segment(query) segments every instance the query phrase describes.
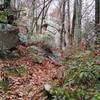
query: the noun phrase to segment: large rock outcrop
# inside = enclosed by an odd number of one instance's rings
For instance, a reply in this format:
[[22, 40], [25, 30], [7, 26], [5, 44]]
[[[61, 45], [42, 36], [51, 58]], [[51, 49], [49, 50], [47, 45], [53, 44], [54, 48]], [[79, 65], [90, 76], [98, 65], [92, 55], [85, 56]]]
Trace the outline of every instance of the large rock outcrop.
[[19, 29], [16, 27], [11, 26], [9, 29], [8, 27], [3, 30], [0, 30], [0, 49], [6, 50], [4, 49], [10, 49], [17, 46], [19, 42], [18, 35]]

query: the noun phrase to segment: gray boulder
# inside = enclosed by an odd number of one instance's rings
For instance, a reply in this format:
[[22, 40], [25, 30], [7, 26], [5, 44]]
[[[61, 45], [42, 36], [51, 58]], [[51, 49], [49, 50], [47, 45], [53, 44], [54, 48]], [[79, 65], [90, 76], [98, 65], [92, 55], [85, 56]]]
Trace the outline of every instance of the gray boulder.
[[18, 35], [19, 29], [17, 27], [11, 26], [10, 27], [9, 25], [4, 28], [5, 29], [0, 30], [0, 50], [4, 50], [13, 48], [17, 46], [19, 42]]

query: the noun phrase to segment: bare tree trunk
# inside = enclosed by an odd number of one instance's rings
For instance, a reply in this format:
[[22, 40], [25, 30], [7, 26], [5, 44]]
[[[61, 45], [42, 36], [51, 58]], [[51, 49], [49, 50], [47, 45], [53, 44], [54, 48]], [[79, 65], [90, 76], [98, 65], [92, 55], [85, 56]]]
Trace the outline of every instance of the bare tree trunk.
[[34, 20], [34, 18], [35, 6], [36, 0], [33, 0], [32, 3], [32, 8], [33, 6], [32, 10], [32, 14], [33, 18], [32, 17], [32, 22], [30, 30], [30, 35], [34, 34], [33, 33]]
[[70, 38], [70, 30], [71, 32], [70, 27], [70, 23], [71, 25], [70, 20], [70, 0], [67, 1], [67, 5], [68, 9], [67, 7], [68, 19], [68, 34], [69, 44], [71, 44], [70, 41], [71, 43]]
[[64, 21], [65, 23], [65, 12], [66, 0], [63, 0], [62, 9], [62, 19], [61, 17], [62, 23], [60, 24], [62, 24], [61, 28], [60, 39], [60, 49], [62, 49], [64, 44], [64, 38], [65, 26]]
[[42, 28], [44, 19], [45, 7], [45, 0], [43, 2], [43, 8], [44, 8], [42, 12], [41, 24], [40, 33], [42, 33]]
[[96, 36], [96, 49], [99, 48], [100, 48], [100, 0], [95, 0], [95, 21], [96, 33], [95, 32]]
[[75, 40], [77, 45], [78, 45], [81, 39], [81, 18], [82, 14], [81, 16], [82, 6], [82, 0], [76, 0], [76, 18], [75, 25], [76, 23], [75, 28]]
[[46, 18], [47, 13], [51, 3], [51, 1], [46, 8], [45, 6], [46, 6], [45, 2], [46, 4], [46, 0], [44, 0], [44, 5], [43, 3], [44, 7], [43, 5], [44, 9], [42, 12], [42, 13], [41, 26], [40, 33], [42, 33], [42, 31], [43, 27], [42, 29], [44, 19]]
[[51, 3], [51, 1], [48, 6], [46, 8], [44, 15], [45, 18], [47, 14]]
[[73, 14], [72, 25], [72, 29], [70, 35], [70, 39], [69, 37], [70, 41], [70, 45], [73, 45], [74, 37], [75, 24], [76, 16], [76, 0], [74, 0], [74, 9]]
[[[42, 13], [47, 6], [48, 8], [48, 5], [50, 5], [52, 1], [53, 0], [49, 0], [48, 3], [46, 0], [45, 4], [46, 3], [44, 7], [42, 9], [37, 17], [36, 21], [33, 25], [32, 32], [33, 32], [35, 28], [37, 23], [38, 23], [39, 18], [41, 17]], [[44, 15], [45, 17], [45, 14]], [[39, 31], [40, 33], [40, 30]]]
[[81, 20], [82, 14], [81, 16], [82, 6], [82, 0], [74, 0], [74, 10], [73, 14], [72, 27], [72, 31], [70, 35], [70, 43], [72, 46], [73, 43], [73, 39], [77, 45], [78, 45], [81, 39]]

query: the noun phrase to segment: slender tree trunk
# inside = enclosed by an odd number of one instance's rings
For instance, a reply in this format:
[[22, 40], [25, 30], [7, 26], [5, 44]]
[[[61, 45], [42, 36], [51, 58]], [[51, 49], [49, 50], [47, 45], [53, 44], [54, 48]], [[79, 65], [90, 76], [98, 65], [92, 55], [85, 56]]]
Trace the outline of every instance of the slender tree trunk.
[[75, 36], [74, 34], [76, 43], [78, 45], [81, 39], [81, 18], [82, 4], [82, 0], [76, 0], [76, 15], [75, 28], [75, 34], [74, 32]]
[[[36, 23], [38, 23], [38, 21], [40, 18], [42, 14], [42, 13], [46, 7], [50, 4], [51, 4], [52, 0], [49, 0], [42, 9], [37, 17], [37, 19], [35, 23], [33, 25], [32, 32], [33, 32], [36, 26]], [[40, 33], [40, 30], [39, 31]]]
[[33, 18], [32, 16], [32, 22], [30, 30], [30, 35], [34, 34], [33, 33], [34, 20], [34, 18], [35, 6], [36, 0], [33, 0], [32, 3], [32, 14]]
[[95, 24], [96, 30], [95, 35], [96, 33], [96, 49], [100, 47], [100, 0], [95, 0]]
[[71, 43], [70, 38], [70, 23], [71, 25], [70, 20], [70, 0], [67, 1], [67, 5], [68, 9], [67, 7], [68, 19], [68, 34], [69, 44], [71, 44], [70, 41]]
[[42, 33], [42, 27], [44, 19], [45, 15], [44, 17], [45, 11], [45, 2], [47, 1], [44, 0], [43, 3], [43, 8], [44, 8], [42, 12], [41, 24], [40, 33]]
[[65, 23], [65, 12], [66, 0], [63, 0], [62, 9], [62, 19], [61, 17], [62, 23], [60, 36], [60, 49], [62, 49], [64, 44], [64, 36], [65, 26], [64, 21]]
[[76, 0], [74, 0], [74, 7], [73, 16], [72, 23], [72, 27], [70, 35], [70, 39], [69, 37], [70, 41], [70, 45], [73, 45], [74, 37], [75, 24], [76, 18]]
[[46, 17], [51, 3], [51, 1], [48, 6], [46, 8], [44, 15], [44, 17]]

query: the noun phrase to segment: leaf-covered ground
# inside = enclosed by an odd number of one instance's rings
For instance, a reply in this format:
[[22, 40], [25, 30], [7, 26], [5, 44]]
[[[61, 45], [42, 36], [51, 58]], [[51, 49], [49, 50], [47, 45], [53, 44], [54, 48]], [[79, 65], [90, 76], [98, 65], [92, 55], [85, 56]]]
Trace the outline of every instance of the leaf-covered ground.
[[[19, 49], [22, 56], [18, 57], [20, 58], [2, 59], [0, 61], [0, 100], [46, 100], [48, 99], [44, 99], [44, 86], [47, 84], [53, 85], [53, 87], [58, 86], [63, 86], [66, 80], [65, 79], [64, 73], [65, 69], [69, 69], [70, 63], [69, 65], [70, 60], [69, 59], [70, 53], [67, 52], [67, 50], [64, 52], [68, 54], [60, 53], [62, 59], [65, 55], [66, 56], [65, 63], [64, 61], [62, 62], [66, 65], [60, 64], [61, 60], [57, 55], [59, 55], [59, 52], [53, 52], [55, 53], [51, 55], [51, 54], [49, 55], [47, 51], [51, 52], [48, 49], [44, 50], [33, 46], [29, 49], [29, 52], [27, 52], [27, 48], [21, 47]], [[87, 62], [87, 58], [88, 58], [93, 55], [93, 59], [98, 54], [100, 53], [84, 52], [86, 53], [79, 54], [75, 56], [73, 60], [71, 58], [72, 65], [74, 62], [74, 60], [76, 61], [76, 57], [77, 58], [85, 62]], [[100, 65], [99, 61], [94, 62], [98, 65]], [[66, 78], [68, 78], [67, 80], [70, 78], [68, 77]], [[74, 68], [76, 66], [75, 64]], [[79, 66], [78, 62], [77, 63]], [[45, 58], [44, 56], [45, 54]], [[50, 56], [47, 56], [48, 55]]]
[[[5, 81], [7, 86], [6, 85], [7, 89], [7, 90], [3, 91], [5, 90], [2, 90], [6, 88], [3, 88], [3, 86], [0, 87], [1, 88], [0, 91], [0, 100], [42, 100], [43, 91], [44, 85], [45, 84], [50, 81], [54, 79], [56, 76], [57, 78], [58, 72], [59, 74], [59, 69], [62, 69], [63, 66], [60, 66], [56, 64], [49, 60], [46, 60], [39, 64], [40, 63], [34, 63], [31, 58], [32, 57], [26, 56], [28, 57], [24, 56], [26, 57], [22, 57], [18, 59], [12, 59], [0, 60], [0, 80], [4, 79], [8, 79]], [[24, 67], [25, 71], [25, 72], [21, 71], [21, 73], [23, 72], [24, 74], [23, 73], [22, 75], [18, 73], [18, 70], [15, 70], [15, 73], [14, 73], [10, 71], [7, 74], [7, 69], [5, 72], [6, 67], [13, 69], [15, 68], [16, 69], [22, 67]], [[8, 85], [7, 83], [8, 80]], [[59, 82], [58, 83], [59, 85]]]

